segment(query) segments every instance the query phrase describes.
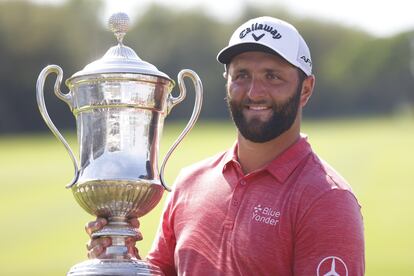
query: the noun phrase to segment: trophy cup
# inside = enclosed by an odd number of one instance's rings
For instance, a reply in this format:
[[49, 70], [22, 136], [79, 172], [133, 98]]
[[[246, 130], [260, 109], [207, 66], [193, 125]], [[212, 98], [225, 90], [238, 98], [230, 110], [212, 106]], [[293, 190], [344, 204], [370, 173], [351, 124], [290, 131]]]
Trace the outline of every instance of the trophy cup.
[[[158, 267], [128, 254], [124, 239], [137, 234], [127, 221], [131, 218], [143, 216], [152, 210], [159, 202], [165, 189], [170, 191], [163, 178], [165, 164], [173, 151], [194, 125], [199, 115], [202, 103], [202, 84], [196, 73], [186, 68], [178, 73], [179, 96], [175, 97], [170, 94], [175, 84], [173, 80], [153, 65], [140, 59], [134, 51], [123, 44], [123, 38], [128, 29], [129, 19], [125, 13], [116, 13], [109, 18], [109, 27], [115, 34], [118, 44], [110, 48], [103, 57], [89, 64], [65, 81], [66, 85], [69, 89], [69, 93], [61, 93], [60, 88], [63, 75], [62, 69], [56, 65], [49, 65], [42, 70], [37, 81], [37, 100], [41, 115], [52, 132], [63, 144], [72, 160], [75, 172], [73, 179], [66, 187], [71, 189], [79, 205], [92, 215], [107, 218], [109, 223], [101, 230], [94, 233], [92, 237], [100, 237], [104, 236], [112, 238], [112, 245], [107, 248], [103, 258], [88, 260], [73, 266], [67, 275], [163, 275]], [[79, 164], [69, 145], [50, 119], [45, 105], [44, 94], [44, 84], [47, 76], [52, 73], [57, 75], [54, 87], [54, 92], [58, 98], [68, 104], [76, 119], [80, 159]], [[191, 80], [195, 88], [195, 103], [191, 117], [183, 131], [166, 154], [159, 171], [158, 164], [159, 139], [162, 132], [164, 119], [174, 106], [181, 102], [186, 97], [186, 89], [183, 79], [187, 77]]]

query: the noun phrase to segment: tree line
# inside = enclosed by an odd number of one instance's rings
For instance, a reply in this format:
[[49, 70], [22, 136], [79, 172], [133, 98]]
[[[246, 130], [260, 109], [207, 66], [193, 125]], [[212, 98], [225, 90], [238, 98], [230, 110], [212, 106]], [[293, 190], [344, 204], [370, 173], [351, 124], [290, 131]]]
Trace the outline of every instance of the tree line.
[[[226, 45], [231, 34], [238, 25], [249, 18], [264, 15], [275, 16], [290, 22], [298, 28], [310, 47], [317, 81], [313, 96], [305, 109], [305, 117], [329, 117], [388, 114], [403, 108], [413, 109], [414, 104], [413, 77], [410, 71], [410, 43], [414, 31], [402, 33], [391, 37], [379, 38], [357, 29], [309, 18], [296, 18], [277, 6], [258, 8], [247, 6], [241, 16], [232, 22], [221, 23], [198, 10], [177, 11], [163, 6], [153, 5], [134, 21], [124, 40], [125, 44], [134, 49], [140, 58], [151, 63], [174, 79], [181, 69], [188, 68], [197, 72], [202, 80], [205, 94], [201, 119], [228, 119], [228, 113], [224, 102], [225, 92], [223, 73], [224, 69], [216, 60], [217, 52]], [[58, 64], [63, 68], [65, 80], [94, 60], [101, 58], [108, 48], [116, 44], [113, 34], [106, 29], [99, 16], [104, 4], [99, 0], [69, 0], [60, 5], [42, 5], [24, 1], [4, 1], [0, 3], [0, 134], [41, 131], [46, 129], [38, 111], [35, 95], [36, 80], [40, 71], [49, 64]], [[75, 119], [66, 105], [55, 97], [52, 92], [54, 81], [52, 76], [45, 85], [46, 101], [50, 115], [59, 128], [73, 128]], [[184, 119], [190, 116], [193, 98], [189, 90], [187, 100], [172, 110], [171, 119]], [[63, 92], [67, 92], [67, 87], [62, 87]], [[178, 93], [176, 87], [172, 93]]]

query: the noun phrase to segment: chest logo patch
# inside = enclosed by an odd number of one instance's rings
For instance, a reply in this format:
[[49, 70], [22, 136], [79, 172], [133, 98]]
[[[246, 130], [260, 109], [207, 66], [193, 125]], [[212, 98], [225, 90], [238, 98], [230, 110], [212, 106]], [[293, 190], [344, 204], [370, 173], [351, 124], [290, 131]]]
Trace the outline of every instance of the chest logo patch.
[[319, 264], [317, 268], [317, 276], [348, 276], [348, 271], [347, 267], [345, 263], [341, 258], [334, 256], [330, 256], [325, 258], [319, 263]]
[[279, 221], [280, 215], [280, 211], [270, 208], [272, 207], [268, 207], [262, 206], [260, 203], [253, 208], [252, 217], [252, 221], [254, 222], [261, 223], [273, 226], [276, 226]]

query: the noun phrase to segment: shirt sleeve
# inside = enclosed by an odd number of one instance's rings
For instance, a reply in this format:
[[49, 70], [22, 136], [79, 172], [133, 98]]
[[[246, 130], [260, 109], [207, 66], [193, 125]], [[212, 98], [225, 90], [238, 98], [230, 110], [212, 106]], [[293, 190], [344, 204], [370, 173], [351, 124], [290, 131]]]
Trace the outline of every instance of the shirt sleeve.
[[151, 263], [159, 267], [163, 272], [166, 276], [173, 275], [177, 275], [174, 264], [174, 250], [176, 245], [176, 241], [173, 229], [171, 223], [171, 218], [170, 214], [172, 194], [167, 197], [166, 203], [158, 230], [154, 241], [151, 249], [147, 256], [147, 260]]
[[339, 275], [360, 276], [364, 275], [365, 268], [364, 253], [364, 244], [363, 223], [359, 205], [355, 197], [350, 191], [335, 189], [326, 192], [316, 200], [299, 220], [295, 232], [294, 257], [294, 276], [325, 275]]

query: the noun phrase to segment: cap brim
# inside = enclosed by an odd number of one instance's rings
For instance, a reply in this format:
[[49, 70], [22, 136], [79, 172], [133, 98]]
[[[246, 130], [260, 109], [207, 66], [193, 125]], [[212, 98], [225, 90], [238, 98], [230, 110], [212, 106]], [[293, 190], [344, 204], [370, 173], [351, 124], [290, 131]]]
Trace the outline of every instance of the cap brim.
[[244, 52], [258, 51], [273, 54], [280, 55], [279, 53], [268, 47], [258, 43], [246, 42], [247, 43], [242, 43], [234, 45], [229, 46], [223, 49], [218, 53], [217, 58], [218, 61], [223, 64], [229, 64], [230, 62], [235, 56]]

